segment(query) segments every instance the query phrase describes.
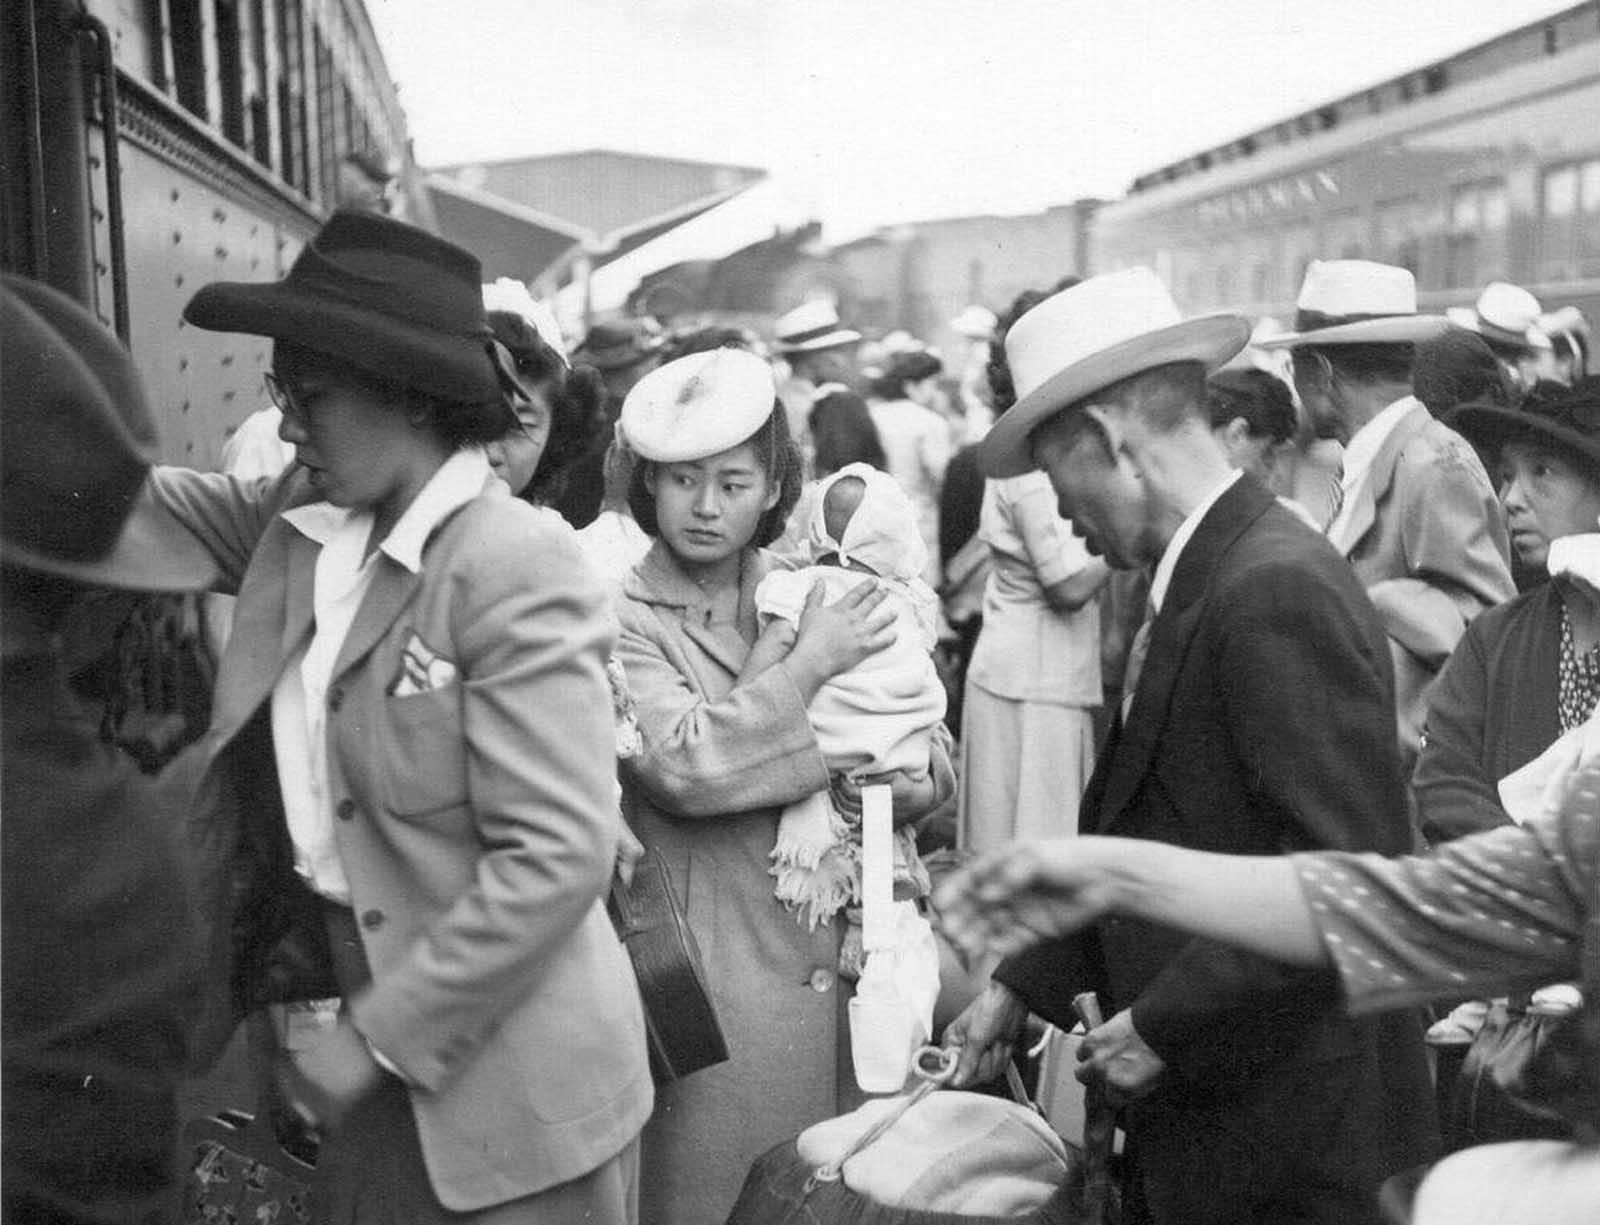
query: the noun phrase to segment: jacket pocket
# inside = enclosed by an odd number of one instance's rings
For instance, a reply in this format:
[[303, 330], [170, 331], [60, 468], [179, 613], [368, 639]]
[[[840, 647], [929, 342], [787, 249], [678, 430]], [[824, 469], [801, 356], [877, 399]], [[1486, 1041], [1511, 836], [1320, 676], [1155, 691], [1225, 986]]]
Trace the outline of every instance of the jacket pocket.
[[387, 808], [398, 817], [421, 817], [468, 804], [465, 748], [462, 730], [462, 687], [456, 683], [441, 688], [386, 700], [384, 708], [386, 748], [383, 782]]

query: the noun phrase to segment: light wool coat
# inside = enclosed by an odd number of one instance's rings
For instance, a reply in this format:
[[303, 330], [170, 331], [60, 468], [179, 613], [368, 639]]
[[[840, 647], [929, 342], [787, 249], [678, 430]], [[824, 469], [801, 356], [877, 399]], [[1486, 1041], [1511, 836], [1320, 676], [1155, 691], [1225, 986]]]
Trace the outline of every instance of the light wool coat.
[[1438, 421], [1416, 400], [1382, 445], [1349, 513], [1329, 540], [1348, 558], [1383, 621], [1389, 640], [1396, 681], [1396, 709], [1401, 746], [1414, 756], [1424, 721], [1429, 688], [1470, 622], [1481, 612], [1513, 597], [1507, 530], [1490, 482], [1477, 455], [1460, 435]]
[[[636, 984], [601, 903], [616, 849], [612, 731], [603, 663], [609, 642], [602, 590], [560, 517], [517, 502], [494, 481], [434, 530], [416, 573], [384, 554], [335, 664], [328, 694], [327, 748], [337, 841], [374, 982], [351, 1005], [356, 1027], [406, 1075], [427, 1169], [440, 1202], [456, 1211], [477, 1210], [545, 1190], [607, 1162], [637, 1135], [653, 1102]], [[233, 635], [222, 661], [194, 821], [197, 840], [209, 854], [216, 934], [210, 983], [233, 996], [217, 1008], [228, 1019], [251, 1001], [250, 925], [272, 920], [270, 887], [247, 912], [234, 881], [272, 871], [259, 861], [286, 848], [270, 753], [256, 729], [283, 667], [312, 632], [312, 582], [319, 546], [281, 519], [281, 510], [318, 499], [299, 472], [256, 483], [163, 468], [153, 475], [148, 491], [211, 549], [238, 599]], [[456, 675], [430, 689], [394, 696], [404, 650], [415, 638], [455, 665]]]
[[[843, 1007], [847, 990], [836, 974], [842, 923], [809, 931], [775, 899], [769, 865], [782, 807], [828, 787], [828, 771], [799, 693], [781, 666], [736, 689], [735, 682], [755, 635], [754, 587], [778, 562], [763, 550], [745, 552], [737, 621], [714, 622], [704, 597], [658, 541], [625, 583], [618, 652], [637, 706], [643, 753], [624, 764], [625, 810], [639, 838], [663, 851], [702, 955], [731, 1059], [659, 1089], [657, 1111], [645, 1131], [641, 1166], [642, 1220], [647, 1225], [698, 1225], [724, 1220], [755, 1157], [856, 1102]], [[941, 738], [931, 764], [946, 796], [954, 782]]]

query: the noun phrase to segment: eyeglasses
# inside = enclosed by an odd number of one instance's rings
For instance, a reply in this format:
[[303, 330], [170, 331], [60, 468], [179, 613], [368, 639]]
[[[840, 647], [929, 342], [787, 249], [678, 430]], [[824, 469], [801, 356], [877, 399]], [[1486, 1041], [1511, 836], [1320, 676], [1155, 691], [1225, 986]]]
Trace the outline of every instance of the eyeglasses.
[[304, 410], [292, 392], [288, 383], [271, 371], [263, 373], [263, 381], [269, 398], [275, 407], [287, 417], [303, 422], [306, 418]]

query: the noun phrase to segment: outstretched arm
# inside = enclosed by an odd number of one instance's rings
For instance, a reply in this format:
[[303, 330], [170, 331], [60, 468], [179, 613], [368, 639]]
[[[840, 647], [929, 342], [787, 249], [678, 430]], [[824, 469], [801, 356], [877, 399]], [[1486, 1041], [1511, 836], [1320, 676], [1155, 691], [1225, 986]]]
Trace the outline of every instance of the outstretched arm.
[[970, 958], [989, 953], [1011, 955], [1046, 939], [1074, 933], [1105, 914], [1118, 913], [1172, 926], [1290, 964], [1314, 966], [1331, 965], [1290, 857], [1238, 857], [1198, 852], [1143, 840], [1089, 836], [1015, 843], [988, 853], [944, 880], [932, 898], [944, 933]]

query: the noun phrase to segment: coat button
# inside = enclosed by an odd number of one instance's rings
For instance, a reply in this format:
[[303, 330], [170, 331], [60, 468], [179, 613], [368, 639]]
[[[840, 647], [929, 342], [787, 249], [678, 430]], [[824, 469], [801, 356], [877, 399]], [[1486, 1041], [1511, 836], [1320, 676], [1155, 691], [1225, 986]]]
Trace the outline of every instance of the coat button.
[[341, 820], [351, 820], [355, 816], [356, 808], [353, 799], [345, 798], [340, 801], [336, 808], [336, 815]]
[[373, 930], [381, 926], [385, 922], [385, 917], [382, 911], [377, 909], [370, 909], [362, 913], [360, 921], [363, 928]]
[[344, 691], [342, 687], [335, 687], [329, 691], [327, 701], [329, 710], [336, 713], [341, 707], [344, 697]]
[[835, 980], [835, 974], [829, 970], [818, 968], [811, 973], [808, 981], [810, 988], [819, 993], [825, 993], [833, 987]]

